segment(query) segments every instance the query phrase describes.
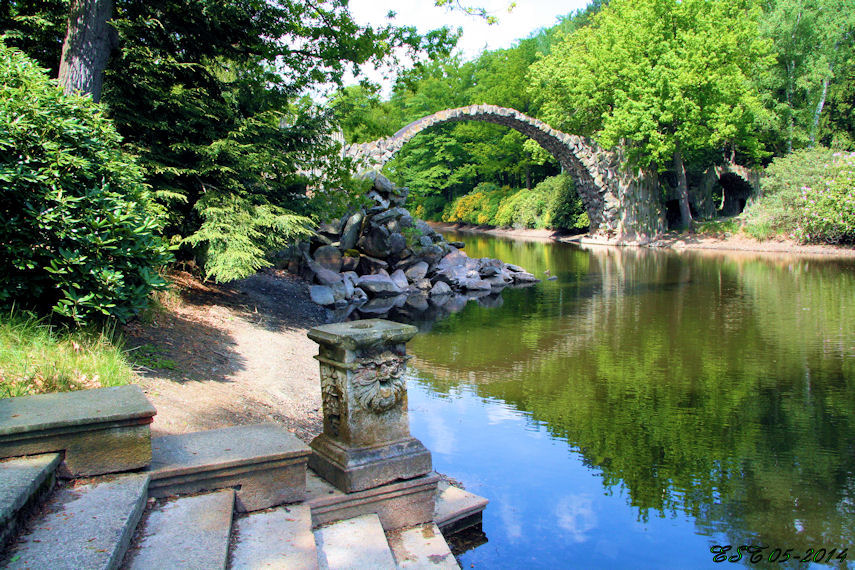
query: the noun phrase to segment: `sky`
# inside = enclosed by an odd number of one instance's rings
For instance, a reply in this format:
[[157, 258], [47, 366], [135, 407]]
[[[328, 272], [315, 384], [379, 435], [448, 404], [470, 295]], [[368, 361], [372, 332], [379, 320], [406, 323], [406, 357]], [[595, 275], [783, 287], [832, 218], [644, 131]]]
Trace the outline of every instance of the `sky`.
[[[387, 23], [386, 15], [391, 11], [398, 13], [393, 23], [402, 26], [415, 26], [421, 33], [444, 26], [463, 29], [463, 35], [457, 46], [465, 59], [475, 59], [484, 49], [491, 50], [511, 47], [515, 41], [528, 37], [536, 30], [554, 25], [560, 17], [588, 5], [588, 0], [516, 0], [516, 7], [510, 12], [506, 11], [512, 0], [461, 0], [462, 4], [482, 7], [499, 18], [499, 24], [489, 25], [481, 18], [464, 14], [459, 11], [436, 7], [433, 0], [350, 0], [349, 7], [351, 14], [358, 23], [364, 25], [380, 26]], [[380, 82], [380, 75], [366, 70], [366, 75], [374, 81]]]

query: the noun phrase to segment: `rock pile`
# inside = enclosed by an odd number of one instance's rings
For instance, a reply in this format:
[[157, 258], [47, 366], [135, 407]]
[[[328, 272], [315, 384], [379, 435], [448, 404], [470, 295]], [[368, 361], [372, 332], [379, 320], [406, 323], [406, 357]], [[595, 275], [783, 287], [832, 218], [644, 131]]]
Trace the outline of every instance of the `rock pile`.
[[291, 251], [288, 267], [291, 272], [299, 273], [312, 283], [310, 293], [313, 301], [332, 309], [348, 310], [348, 314], [355, 308], [366, 314], [376, 315], [407, 304], [427, 308], [429, 299], [434, 305], [442, 305], [456, 294], [482, 296], [498, 291], [509, 285], [527, 285], [538, 281], [535, 276], [518, 266], [487, 258], [475, 259], [468, 257], [464, 251], [462, 242], [448, 242], [424, 221], [415, 219], [403, 206], [408, 190], [397, 187], [379, 173], [371, 172], [367, 175], [373, 182], [373, 187], [367, 196], [374, 204], [331, 223], [322, 224], [310, 241], [301, 243]]

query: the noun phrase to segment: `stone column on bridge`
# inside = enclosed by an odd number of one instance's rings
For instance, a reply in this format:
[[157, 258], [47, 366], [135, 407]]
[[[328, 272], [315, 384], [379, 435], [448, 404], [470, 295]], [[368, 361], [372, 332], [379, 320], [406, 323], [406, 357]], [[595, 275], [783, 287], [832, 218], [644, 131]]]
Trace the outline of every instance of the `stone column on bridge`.
[[309, 330], [308, 336], [320, 345], [316, 358], [320, 363], [324, 423], [323, 432], [310, 443], [313, 452], [308, 465], [319, 475], [344, 492], [352, 492], [376, 487], [400, 479], [411, 479], [432, 472], [431, 454], [421, 442], [410, 435], [404, 374], [407, 360], [405, 345], [417, 332], [416, 327], [379, 319], [369, 319], [321, 326]]

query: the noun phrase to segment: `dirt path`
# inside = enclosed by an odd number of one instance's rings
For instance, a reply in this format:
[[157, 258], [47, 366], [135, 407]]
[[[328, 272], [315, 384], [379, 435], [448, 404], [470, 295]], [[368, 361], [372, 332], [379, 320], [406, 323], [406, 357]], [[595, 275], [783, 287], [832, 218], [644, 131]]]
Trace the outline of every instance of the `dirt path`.
[[279, 272], [267, 272], [225, 286], [207, 287], [185, 273], [173, 276], [181, 299], [167, 311], [158, 313], [151, 323], [134, 323], [125, 327], [127, 346], [138, 365], [138, 381], [158, 411], [152, 428], [154, 434], [178, 433], [264, 421], [278, 421], [307, 442], [321, 430], [320, 394], [317, 363], [312, 357], [317, 351], [317, 345], [305, 336], [308, 329], [323, 322], [324, 310], [310, 301], [305, 281]]

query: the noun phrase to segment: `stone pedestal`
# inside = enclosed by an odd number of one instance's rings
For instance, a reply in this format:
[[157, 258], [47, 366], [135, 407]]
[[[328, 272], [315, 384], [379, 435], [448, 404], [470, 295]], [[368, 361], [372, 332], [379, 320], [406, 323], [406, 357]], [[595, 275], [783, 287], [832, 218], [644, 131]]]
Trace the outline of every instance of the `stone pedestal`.
[[308, 465], [319, 475], [346, 493], [374, 488], [398, 479], [409, 479], [430, 473], [432, 467], [430, 453], [409, 431], [406, 385], [403, 375], [406, 367], [405, 343], [417, 333], [416, 327], [378, 319], [366, 320], [320, 326], [309, 331], [308, 336], [320, 345], [319, 354], [324, 420], [324, 431], [310, 445], [313, 451]]

